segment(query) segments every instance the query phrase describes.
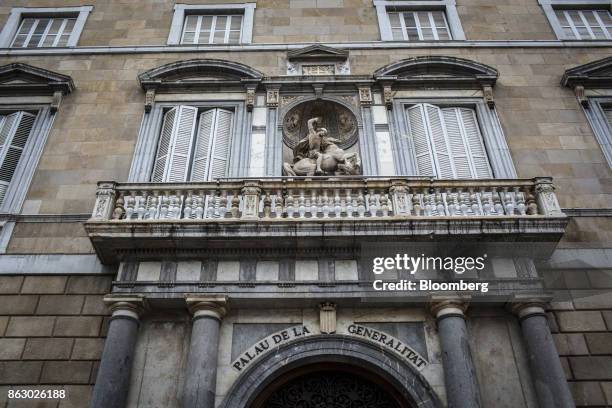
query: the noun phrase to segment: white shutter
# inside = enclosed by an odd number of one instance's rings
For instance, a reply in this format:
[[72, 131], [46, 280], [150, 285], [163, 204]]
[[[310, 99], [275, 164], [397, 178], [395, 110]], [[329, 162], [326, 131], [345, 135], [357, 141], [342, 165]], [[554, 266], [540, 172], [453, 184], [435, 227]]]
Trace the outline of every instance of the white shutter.
[[35, 119], [35, 115], [25, 112], [18, 112], [5, 116], [0, 124], [0, 204], [3, 202], [9, 185], [12, 179], [32, 129]]
[[467, 148], [468, 156], [471, 162], [472, 174], [472, 178], [492, 178], [493, 174], [484, 145], [482, 136], [480, 132], [475, 112], [473, 109], [463, 108], [456, 108], [458, 112], [458, 116], [462, 122], [462, 128], [463, 134]]
[[441, 109], [436, 106], [428, 104], [424, 104], [430, 137], [433, 148], [434, 160], [436, 165], [438, 178], [447, 179], [451, 179], [456, 177], [453, 163], [450, 154], [450, 147], [448, 143], [448, 137], [446, 133], [446, 128]]
[[191, 176], [191, 181], [207, 181], [208, 179], [210, 159], [213, 136], [214, 136], [214, 128], [216, 112], [215, 108], [205, 112], [200, 115], [198, 130], [196, 141], [196, 145], [194, 153], [194, 158]]
[[209, 179], [218, 178], [227, 176], [227, 166], [229, 159], [233, 113], [230, 111], [223, 109], [216, 109], [215, 135], [212, 147], [211, 168], [209, 176]]
[[186, 181], [193, 141], [197, 112], [197, 108], [189, 106], [179, 106], [170, 110], [165, 114], [152, 180], [156, 182], [182, 182]]
[[612, 107], [607, 107], [605, 108], [604, 109], [604, 114], [611, 128], [612, 126]]
[[200, 115], [199, 125], [191, 177], [191, 181], [207, 181], [227, 176], [227, 165], [229, 160], [229, 156], [233, 116], [233, 112], [225, 109], [210, 109]]
[[433, 161], [432, 150], [429, 139], [427, 126], [425, 119], [424, 107], [422, 104], [418, 104], [406, 109], [408, 120], [410, 136], [411, 136], [415, 152], [416, 166], [418, 175], [423, 176], [436, 176]]
[[460, 115], [460, 108], [444, 108], [442, 110], [445, 122], [449, 145], [455, 172], [455, 178], [462, 179], [468, 179], [472, 178], [472, 170], [470, 164], [469, 155], [462, 130], [462, 127]]
[[168, 155], [172, 141], [172, 136], [177, 110], [179, 108], [171, 108], [164, 116], [155, 162], [152, 178], [152, 182], [163, 182]]

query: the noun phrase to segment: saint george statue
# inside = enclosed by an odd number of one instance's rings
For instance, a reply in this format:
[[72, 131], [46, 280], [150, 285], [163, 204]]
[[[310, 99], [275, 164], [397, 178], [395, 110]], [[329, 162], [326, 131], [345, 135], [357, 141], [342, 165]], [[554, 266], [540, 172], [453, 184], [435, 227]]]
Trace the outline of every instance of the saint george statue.
[[283, 167], [285, 174], [290, 176], [339, 175], [357, 175], [361, 173], [361, 160], [357, 152], [349, 153], [338, 147], [339, 140], [328, 136], [328, 130], [319, 126], [321, 119], [319, 116], [308, 120], [308, 134], [304, 139], [300, 140], [293, 151], [293, 164], [284, 163]]

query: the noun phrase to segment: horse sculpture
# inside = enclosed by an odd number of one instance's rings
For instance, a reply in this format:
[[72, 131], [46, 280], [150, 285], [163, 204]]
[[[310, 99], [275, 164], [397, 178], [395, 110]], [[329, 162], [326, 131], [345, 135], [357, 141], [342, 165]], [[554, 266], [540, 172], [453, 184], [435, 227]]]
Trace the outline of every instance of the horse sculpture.
[[339, 140], [327, 136], [328, 130], [317, 125], [322, 121], [320, 117], [309, 119], [308, 124], [309, 132], [307, 136], [298, 143], [293, 152], [294, 156], [293, 164], [284, 163], [283, 167], [285, 174], [290, 176], [341, 175], [356, 175], [361, 174], [361, 161], [357, 152], [349, 153], [338, 147]]

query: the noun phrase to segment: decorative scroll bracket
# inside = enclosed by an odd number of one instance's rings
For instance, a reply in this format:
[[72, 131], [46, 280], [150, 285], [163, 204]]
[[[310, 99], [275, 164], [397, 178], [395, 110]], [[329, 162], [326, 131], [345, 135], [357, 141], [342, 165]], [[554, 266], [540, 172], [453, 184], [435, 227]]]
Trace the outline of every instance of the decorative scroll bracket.
[[149, 89], [146, 91], [145, 98], [145, 106], [144, 104], [145, 113], [149, 113], [150, 112], [155, 101], [156, 92], [155, 89]]
[[486, 103], [489, 108], [489, 109], [493, 109], [495, 107], [495, 103], [493, 93], [493, 89], [491, 85], [484, 85], [482, 89], [483, 91], [483, 95]]
[[63, 92], [58, 90], [54, 91], [51, 104], [50, 105], [50, 109], [52, 113], [53, 113], [57, 112], [61, 104], [63, 97]]
[[589, 104], [588, 99], [585, 95], [585, 89], [583, 85], [578, 85], [574, 87], [574, 92], [576, 97], [579, 102], [585, 109], [589, 109]]
[[250, 112], [252, 111], [255, 104], [255, 99], [256, 95], [255, 93], [257, 86], [256, 84], [247, 84], [246, 87], [246, 96], [245, 100], [247, 111]]

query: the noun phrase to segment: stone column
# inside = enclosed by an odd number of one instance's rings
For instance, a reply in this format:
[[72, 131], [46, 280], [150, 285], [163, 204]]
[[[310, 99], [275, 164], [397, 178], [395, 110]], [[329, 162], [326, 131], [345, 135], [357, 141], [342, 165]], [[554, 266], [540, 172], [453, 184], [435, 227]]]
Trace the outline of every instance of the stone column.
[[226, 297], [198, 296], [187, 296], [186, 301], [189, 309], [193, 316], [192, 332], [187, 364], [183, 398], [183, 408], [214, 408], [216, 388], [217, 366], [218, 346], [221, 321], [226, 311]]
[[511, 310], [518, 316], [527, 350], [528, 358], [540, 408], [574, 408], [575, 404], [572, 396], [550, 331], [545, 313], [545, 303], [541, 301], [527, 301], [511, 305]]
[[479, 389], [476, 373], [473, 363], [469, 346], [467, 330], [464, 313], [467, 308], [467, 303], [458, 299], [432, 302], [431, 311], [436, 318], [441, 349], [445, 380], [448, 408], [476, 408], [481, 407]]
[[137, 296], [117, 296], [109, 295], [104, 298], [105, 303], [109, 306], [112, 314], [92, 396], [90, 408], [122, 408], [126, 406], [130, 380], [131, 369], [134, 357], [135, 346], [138, 333], [139, 319], [144, 309], [144, 298]]

